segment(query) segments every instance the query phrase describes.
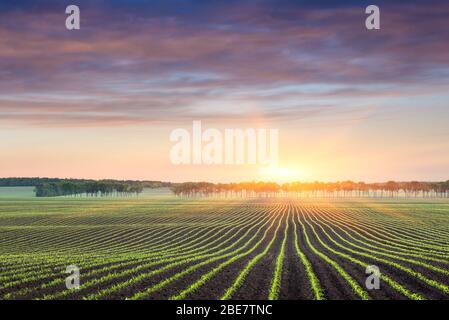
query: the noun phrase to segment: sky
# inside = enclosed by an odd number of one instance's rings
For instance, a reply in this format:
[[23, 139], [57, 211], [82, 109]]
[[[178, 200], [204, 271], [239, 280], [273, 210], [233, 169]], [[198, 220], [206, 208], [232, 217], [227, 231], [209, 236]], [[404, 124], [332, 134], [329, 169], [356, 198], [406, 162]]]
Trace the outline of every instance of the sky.
[[[445, 1], [315, 1], [176, 0], [19, 1], [1, 0], [0, 6], [0, 177], [25, 176], [84, 178], [142, 179], [172, 181], [207, 181], [220, 182], [261, 180], [288, 181], [325, 181], [350, 180], [371, 182], [391, 180], [448, 180], [449, 175], [449, 2]], [[259, 165], [174, 165], [170, 159], [170, 133], [179, 127], [192, 131], [192, 121], [201, 121], [204, 128], [229, 129], [277, 129], [279, 133], [279, 167], [264, 171]], [[72, 4], [78, 5], [81, 13], [81, 29], [68, 31], [65, 27], [65, 7]], [[365, 29], [365, 8], [370, 4], [378, 4], [381, 14], [381, 30]]]

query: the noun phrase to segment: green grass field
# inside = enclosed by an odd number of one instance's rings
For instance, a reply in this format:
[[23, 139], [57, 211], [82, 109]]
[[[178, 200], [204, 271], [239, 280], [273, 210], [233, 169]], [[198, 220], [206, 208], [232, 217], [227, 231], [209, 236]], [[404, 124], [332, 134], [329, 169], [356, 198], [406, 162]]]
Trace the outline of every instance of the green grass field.
[[[282, 199], [182, 199], [172, 196], [168, 190], [147, 190], [138, 198], [88, 198], [82, 197], [34, 198], [32, 188], [0, 188], [0, 299], [449, 299], [449, 200], [386, 200], [348, 199], [344, 200]], [[69, 264], [80, 267], [81, 287], [77, 291], [65, 288], [66, 268]], [[382, 273], [380, 290], [369, 290], [365, 285], [368, 265], [377, 265]]]
[[19, 199], [28, 198], [34, 198], [34, 187], [0, 187], [0, 199], [10, 198], [14, 199], [15, 198], [21, 198]]

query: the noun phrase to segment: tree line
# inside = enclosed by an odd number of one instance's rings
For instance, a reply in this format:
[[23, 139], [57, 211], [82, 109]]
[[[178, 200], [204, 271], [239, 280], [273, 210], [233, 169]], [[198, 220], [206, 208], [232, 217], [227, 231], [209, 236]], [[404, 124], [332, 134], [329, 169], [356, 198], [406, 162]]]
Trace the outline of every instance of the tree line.
[[[11, 187], [28, 186], [35, 186], [41, 183], [48, 183], [59, 182], [63, 179], [53, 178], [40, 178], [34, 177], [26, 178], [13, 177], [9, 178], [0, 178], [0, 186]], [[79, 179], [71, 179], [71, 181], [76, 181]], [[81, 181], [83, 180], [78, 180]]]
[[143, 192], [144, 187], [142, 183], [136, 182], [101, 181], [83, 182], [54, 182], [38, 184], [35, 188], [36, 197], [74, 196], [83, 195], [95, 197], [102, 196], [123, 196], [138, 195]]
[[177, 184], [173, 184], [170, 188], [173, 193], [178, 196], [193, 197], [207, 197], [211, 196], [228, 197], [268, 197], [281, 196], [316, 197], [378, 197], [382, 198], [387, 197], [431, 197], [449, 198], [449, 181], [443, 182], [420, 182], [416, 181], [406, 182], [402, 182], [390, 181], [382, 183], [371, 183], [347, 181], [340, 182], [300, 182], [286, 183], [281, 185], [273, 182], [253, 182], [231, 183], [224, 184], [220, 183], [215, 184], [206, 182], [189, 182]]
[[122, 196], [136, 195], [141, 194], [144, 188], [158, 188], [171, 186], [171, 183], [158, 181], [114, 180], [98, 180], [76, 179], [41, 178], [0, 178], [0, 186], [35, 186], [35, 193], [37, 197], [75, 196], [81, 195], [92, 196], [113, 196], [111, 195]]
[[347, 181], [333, 182], [298, 182], [286, 183], [282, 185], [272, 182], [211, 183], [207, 182], [195, 182], [175, 183], [156, 181], [119, 180], [60, 179], [56, 178], [0, 178], [0, 186], [35, 186], [36, 197], [75, 196], [81, 195], [92, 196], [121, 196], [138, 195], [146, 188], [154, 188], [169, 187], [175, 195], [185, 197], [269, 197], [280, 196], [317, 197], [330, 197], [334, 198], [343, 197], [398, 197], [449, 198], [449, 180], [444, 182], [421, 182], [417, 181], [405, 182], [390, 181], [381, 183], [371, 183]]

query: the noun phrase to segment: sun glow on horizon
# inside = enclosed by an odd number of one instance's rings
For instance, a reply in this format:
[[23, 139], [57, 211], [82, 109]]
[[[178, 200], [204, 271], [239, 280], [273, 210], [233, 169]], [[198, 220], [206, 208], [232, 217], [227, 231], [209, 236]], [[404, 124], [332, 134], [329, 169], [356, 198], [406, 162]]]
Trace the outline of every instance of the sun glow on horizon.
[[259, 177], [266, 181], [271, 181], [279, 183], [283, 183], [302, 180], [305, 178], [303, 172], [297, 168], [293, 168], [274, 166], [264, 167], [259, 168]]

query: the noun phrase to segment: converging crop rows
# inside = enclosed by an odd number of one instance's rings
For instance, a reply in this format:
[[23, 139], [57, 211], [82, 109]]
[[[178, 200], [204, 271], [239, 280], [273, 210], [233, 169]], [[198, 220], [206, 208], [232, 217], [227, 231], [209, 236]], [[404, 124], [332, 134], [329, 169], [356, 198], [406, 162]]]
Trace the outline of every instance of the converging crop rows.
[[[294, 299], [449, 299], [449, 201], [443, 199], [431, 200], [308, 199], [288, 198], [242, 199], [149, 199], [70, 199], [57, 198], [53, 199], [14, 200], [0, 200], [0, 299]], [[78, 267], [80, 272], [80, 285], [78, 289], [67, 289], [66, 284], [66, 269], [69, 265]], [[367, 287], [368, 266], [376, 266], [380, 271], [380, 288]]]

